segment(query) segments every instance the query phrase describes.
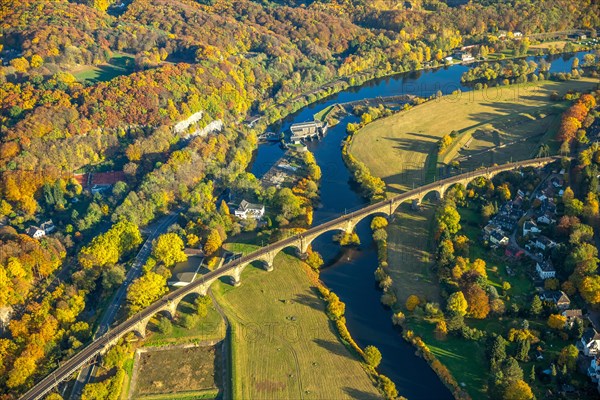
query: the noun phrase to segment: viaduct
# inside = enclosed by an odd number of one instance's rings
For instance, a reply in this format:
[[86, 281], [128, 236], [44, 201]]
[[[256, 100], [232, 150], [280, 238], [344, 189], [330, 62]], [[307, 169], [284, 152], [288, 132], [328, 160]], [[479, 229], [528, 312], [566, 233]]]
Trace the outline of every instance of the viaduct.
[[223, 277], [230, 279], [232, 285], [236, 286], [240, 284], [242, 271], [252, 262], [261, 262], [267, 271], [272, 271], [274, 260], [277, 254], [286, 248], [294, 248], [299, 255], [305, 255], [314, 239], [327, 232], [336, 231], [352, 233], [356, 225], [363, 219], [373, 215], [384, 215], [391, 216], [402, 203], [415, 201], [419, 203], [429, 194], [433, 192], [440, 200], [451, 186], [461, 184], [465, 186], [475, 178], [482, 177], [489, 179], [502, 172], [527, 167], [541, 167], [559, 159], [559, 157], [548, 157], [527, 160], [479, 169], [434, 182], [382, 201], [368, 205], [361, 209], [339, 217], [311, 228], [303, 232], [263, 247], [228, 263], [219, 268], [204, 275], [188, 285], [175, 290], [115, 327], [91, 343], [78, 353], [63, 363], [22, 396], [22, 400], [40, 399], [62, 381], [66, 379], [84, 365], [89, 362], [97, 355], [105, 352], [127, 333], [132, 332], [143, 338], [147, 324], [158, 313], [165, 313], [174, 318], [178, 305], [189, 294], [206, 295], [209, 288], [214, 281]]

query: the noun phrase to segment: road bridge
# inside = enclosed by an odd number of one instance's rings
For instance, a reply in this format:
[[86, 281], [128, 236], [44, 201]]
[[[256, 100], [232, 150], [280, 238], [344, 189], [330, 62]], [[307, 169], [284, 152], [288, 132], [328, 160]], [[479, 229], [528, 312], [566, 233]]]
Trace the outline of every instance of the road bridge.
[[23, 400], [39, 399], [62, 381], [70, 376], [93, 359], [97, 355], [105, 352], [127, 333], [134, 332], [140, 337], [144, 337], [147, 324], [157, 314], [163, 312], [174, 318], [179, 303], [187, 296], [192, 294], [205, 295], [213, 282], [224, 277], [229, 279], [232, 285], [240, 285], [242, 271], [250, 264], [257, 261], [262, 263], [267, 271], [272, 271], [274, 260], [278, 253], [287, 248], [294, 248], [299, 255], [305, 254], [314, 240], [325, 232], [338, 231], [352, 233], [359, 222], [372, 215], [383, 215], [390, 216], [405, 202], [421, 202], [428, 194], [435, 193], [440, 200], [449, 188], [455, 185], [468, 185], [474, 178], [483, 177], [490, 179], [502, 172], [527, 167], [541, 167], [560, 158], [558, 157], [547, 157], [527, 160], [479, 169], [434, 182], [382, 201], [368, 205], [363, 208], [311, 228], [303, 232], [263, 247], [228, 263], [219, 268], [204, 275], [193, 282], [170, 293], [99, 337], [74, 356], [61, 364], [59, 368], [52, 372], [38, 383], [23, 396]]

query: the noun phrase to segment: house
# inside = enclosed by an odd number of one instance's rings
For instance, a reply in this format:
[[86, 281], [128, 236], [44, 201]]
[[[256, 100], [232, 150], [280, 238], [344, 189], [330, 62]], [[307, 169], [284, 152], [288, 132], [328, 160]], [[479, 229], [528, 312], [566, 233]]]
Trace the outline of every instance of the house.
[[508, 245], [509, 241], [509, 238], [502, 233], [501, 231], [497, 230], [490, 234], [490, 239], [489, 239], [492, 244], [500, 246], [504, 246]]
[[543, 301], [547, 301], [555, 304], [558, 308], [562, 310], [566, 310], [570, 305], [570, 300], [568, 296], [562, 291], [552, 291], [548, 290], [550, 291], [545, 291], [541, 293], [540, 298]]
[[491, 233], [499, 229], [498, 226], [495, 225], [490, 223], [483, 228], [483, 234], [484, 240], [489, 240]]
[[556, 222], [553, 218], [553, 216], [551, 213], [547, 212], [542, 215], [538, 217], [536, 221], [541, 224], [549, 225]]
[[534, 242], [533, 242], [535, 247], [540, 249], [543, 250], [547, 250], [556, 246], [556, 243], [550, 239], [545, 236], [540, 236], [536, 238]]
[[39, 227], [37, 226], [32, 226], [27, 229], [26, 234], [34, 238], [38, 239], [50, 233], [55, 230], [55, 225], [54, 225], [52, 220], [48, 220], [40, 225]]
[[577, 320], [581, 320], [583, 316], [582, 311], [581, 309], [573, 309], [569, 310], [562, 311], [562, 315], [567, 318], [567, 325], [568, 327], [572, 327], [576, 319]]
[[556, 188], [562, 188], [564, 184], [564, 180], [558, 177], [553, 177], [550, 179], [550, 183]]
[[522, 38], [523, 36], [522, 32], [518, 31], [516, 31], [513, 33], [513, 37], [516, 38]]
[[541, 230], [540, 230], [535, 222], [531, 220], [527, 221], [523, 224], [523, 236], [526, 236], [530, 234], [536, 234], [541, 233]]
[[109, 189], [112, 186], [109, 184], [94, 184], [91, 188], [90, 190], [93, 196], [94, 195], [98, 193], [101, 193]]
[[590, 327], [589, 329], [585, 331], [581, 339], [581, 343], [583, 351], [586, 356], [596, 356], [599, 354], [600, 344], [600, 334], [594, 328]]
[[453, 61], [453, 57], [449, 56], [448, 56], [444, 58], [444, 61], [448, 63], [452, 63]]
[[42, 229], [39, 227], [35, 226], [30, 226], [26, 232], [27, 234], [33, 238], [38, 239], [46, 235], [46, 232]]
[[547, 259], [549, 260], [538, 262], [536, 264], [536, 273], [537, 271], [539, 277], [544, 280], [547, 279], [554, 278], [556, 275], [556, 271], [553, 266], [551, 260]]
[[54, 225], [52, 220], [49, 220], [41, 224], [40, 228], [47, 234], [53, 232], [55, 229], [55, 225]]
[[475, 56], [474, 58], [471, 53], [465, 52], [461, 54], [461, 61], [464, 62], [470, 62], [475, 60]]
[[264, 216], [265, 210], [264, 205], [251, 203], [243, 199], [239, 206], [235, 211], [235, 216], [241, 219], [253, 219], [260, 220]]

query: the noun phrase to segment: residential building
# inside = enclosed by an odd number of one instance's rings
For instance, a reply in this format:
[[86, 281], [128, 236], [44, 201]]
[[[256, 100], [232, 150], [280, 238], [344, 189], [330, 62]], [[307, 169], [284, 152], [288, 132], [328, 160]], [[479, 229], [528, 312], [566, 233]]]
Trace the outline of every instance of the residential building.
[[536, 221], [541, 224], [549, 225], [556, 222], [551, 213], [547, 212], [538, 217]]
[[556, 276], [556, 271], [553, 266], [552, 262], [549, 259], [544, 261], [538, 262], [536, 262], [536, 273], [537, 271], [539, 277], [543, 280], [553, 278]]
[[527, 221], [523, 224], [523, 236], [526, 236], [530, 234], [536, 234], [541, 233], [541, 230], [540, 230], [535, 222], [531, 220]]
[[583, 351], [586, 356], [596, 356], [599, 354], [600, 344], [600, 334], [594, 328], [590, 327], [589, 329], [585, 331], [581, 339], [581, 344]]
[[567, 325], [568, 327], [572, 327], [576, 319], [577, 320], [582, 320], [583, 316], [582, 311], [581, 309], [573, 309], [569, 310], [562, 311], [562, 315], [567, 318]]
[[502, 233], [501, 231], [498, 230], [494, 231], [490, 234], [490, 239], [489, 239], [492, 244], [499, 246], [504, 246], [508, 245], [509, 241], [509, 238]]
[[235, 211], [235, 216], [241, 219], [253, 219], [260, 220], [264, 216], [265, 210], [264, 205], [260, 204], [254, 204], [249, 202], [243, 199], [239, 206]]
[[561, 310], [567, 310], [570, 305], [570, 300], [568, 296], [562, 291], [543, 291], [539, 298], [543, 301], [547, 301], [553, 303]]
[[30, 226], [26, 232], [27, 234], [28, 235], [36, 239], [38, 239], [46, 235], [46, 232], [42, 229], [39, 227], [35, 226]]
[[556, 243], [550, 239], [545, 236], [539, 236], [533, 242], [535, 247], [545, 251], [546, 250], [550, 249], [556, 246]]
[[50, 220], [43, 222], [39, 227], [37, 226], [32, 226], [27, 229], [26, 234], [34, 238], [38, 239], [54, 231], [55, 229], [55, 225], [54, 225], [52, 220]]

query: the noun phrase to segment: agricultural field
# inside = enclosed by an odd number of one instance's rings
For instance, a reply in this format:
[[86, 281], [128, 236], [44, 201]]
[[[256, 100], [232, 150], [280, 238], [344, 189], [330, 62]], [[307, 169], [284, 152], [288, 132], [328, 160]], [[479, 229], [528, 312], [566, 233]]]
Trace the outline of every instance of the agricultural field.
[[[401, 192], [433, 180], [439, 167], [454, 160], [464, 159], [460, 166], [465, 168], [526, 158], [530, 157], [542, 140], [546, 142], [554, 137], [561, 113], [567, 103], [550, 102], [552, 92], [565, 93], [570, 90], [586, 91], [596, 87], [597, 81], [586, 79], [564, 82], [545, 81], [534, 84], [503, 86], [442, 97], [369, 124], [355, 134], [350, 150], [357, 159], [365, 163], [373, 175], [380, 177], [386, 182], [389, 191]], [[440, 138], [454, 130], [459, 132], [454, 145], [438, 156], [437, 143]]]
[[71, 71], [77, 80], [81, 82], [95, 83], [99, 82], [108, 81], [118, 76], [128, 74], [133, 72], [133, 66], [134, 58], [130, 55], [123, 53], [115, 53], [113, 57], [106, 63], [98, 65], [83, 65]]
[[[213, 293], [228, 317], [231, 328], [232, 375], [233, 379], [232, 397], [247, 399], [280, 399], [284, 398], [305, 399], [359, 398], [372, 399], [381, 397], [356, 357], [339, 340], [332, 325], [324, 312], [324, 303], [318, 296], [309, 276], [309, 267], [293, 256], [281, 253], [276, 258], [274, 271], [268, 273], [259, 267], [249, 266], [243, 272], [240, 286], [234, 288], [227, 283], [217, 282], [213, 285]], [[250, 245], [242, 245], [230, 250], [250, 250]]]
[[170, 398], [175, 395], [194, 395], [194, 398], [214, 398], [218, 392], [222, 379], [222, 356], [219, 346], [192, 346], [169, 348], [157, 348], [142, 352], [136, 357], [136, 369], [134, 373], [135, 379], [133, 398], [140, 399], [159, 399]]

